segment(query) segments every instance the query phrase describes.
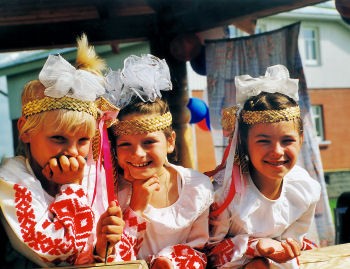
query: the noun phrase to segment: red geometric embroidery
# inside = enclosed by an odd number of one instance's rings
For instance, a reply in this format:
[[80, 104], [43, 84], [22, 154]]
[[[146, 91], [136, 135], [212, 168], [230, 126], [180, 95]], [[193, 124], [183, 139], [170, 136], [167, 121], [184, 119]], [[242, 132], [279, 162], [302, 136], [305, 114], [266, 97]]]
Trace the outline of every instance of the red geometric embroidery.
[[[40, 253], [56, 256], [50, 261], [51, 257], [40, 257], [45, 261], [49, 261], [57, 265], [63, 261], [73, 264], [78, 255], [84, 247], [88, 240], [91, 234], [93, 225], [93, 214], [90, 208], [86, 206], [81, 206], [74, 195], [65, 200], [59, 201], [52, 204], [50, 208], [55, 216], [55, 220], [46, 219], [41, 226], [43, 231], [47, 230], [49, 233], [52, 226], [56, 230], [64, 228], [65, 230], [63, 239], [53, 238], [37, 229], [37, 224], [35, 221], [35, 213], [32, 204], [32, 199], [31, 192], [25, 187], [16, 184], [14, 185], [15, 195], [15, 203], [16, 213], [21, 229], [22, 238], [26, 244], [34, 250]], [[65, 194], [70, 195], [75, 193], [74, 190], [66, 187]], [[74, 194], [81, 198], [81, 189]]]
[[183, 269], [193, 268], [196, 269], [203, 269], [206, 267], [206, 263], [207, 263], [205, 255], [201, 255], [192, 248], [186, 245], [177, 245], [173, 246], [173, 251], [171, 255], [172, 260], [176, 263], [176, 268]]
[[213, 264], [215, 267], [219, 267], [232, 260], [234, 245], [233, 241], [229, 238], [226, 239], [222, 240], [221, 242], [211, 249], [209, 256], [210, 256], [210, 260]]

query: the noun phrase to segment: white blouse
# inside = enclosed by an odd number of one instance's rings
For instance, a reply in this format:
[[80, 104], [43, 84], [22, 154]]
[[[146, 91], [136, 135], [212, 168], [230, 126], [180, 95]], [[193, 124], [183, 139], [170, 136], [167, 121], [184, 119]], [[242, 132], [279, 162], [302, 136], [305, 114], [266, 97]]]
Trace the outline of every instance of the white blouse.
[[[226, 237], [232, 237], [235, 244], [235, 253], [232, 261], [243, 259], [246, 251], [249, 237], [264, 238], [272, 238], [281, 241], [290, 238], [297, 240], [301, 243], [303, 238], [308, 231], [314, 216], [315, 208], [320, 196], [320, 184], [310, 176], [307, 171], [297, 165], [283, 178], [283, 184], [281, 193], [279, 198], [275, 200], [271, 200], [262, 195], [250, 178], [249, 179], [243, 194], [236, 194], [233, 200], [227, 208], [217, 218], [211, 234], [210, 243], [213, 244], [217, 243]], [[222, 201], [216, 201], [220, 205]]]
[[[194, 170], [179, 166], [171, 165], [178, 173], [179, 198], [175, 203], [168, 207], [164, 208], [155, 208], [150, 205], [148, 205], [143, 215], [144, 220], [147, 224], [143, 235], [143, 240], [138, 253], [138, 258], [142, 259], [146, 259], [153, 255], [158, 255], [169, 246], [180, 244], [185, 244], [194, 248], [202, 248], [206, 243], [209, 237], [208, 222], [209, 207], [213, 200], [213, 188], [210, 179], [206, 176]], [[120, 183], [120, 190], [118, 193], [118, 199], [123, 211], [128, 207], [131, 194], [131, 185], [125, 181]]]

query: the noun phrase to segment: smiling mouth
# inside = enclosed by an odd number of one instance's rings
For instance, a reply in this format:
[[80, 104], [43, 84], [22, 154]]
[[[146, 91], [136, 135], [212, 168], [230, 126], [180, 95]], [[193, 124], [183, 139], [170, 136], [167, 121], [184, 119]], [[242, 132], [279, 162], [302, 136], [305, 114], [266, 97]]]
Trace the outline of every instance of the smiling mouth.
[[289, 162], [288, 161], [288, 160], [284, 161], [280, 161], [276, 162], [265, 161], [265, 163], [266, 163], [273, 166], [279, 166], [284, 165]]
[[129, 162], [130, 165], [134, 167], [143, 167], [148, 166], [151, 162], [150, 160], [149, 162], [139, 163], [133, 163]]

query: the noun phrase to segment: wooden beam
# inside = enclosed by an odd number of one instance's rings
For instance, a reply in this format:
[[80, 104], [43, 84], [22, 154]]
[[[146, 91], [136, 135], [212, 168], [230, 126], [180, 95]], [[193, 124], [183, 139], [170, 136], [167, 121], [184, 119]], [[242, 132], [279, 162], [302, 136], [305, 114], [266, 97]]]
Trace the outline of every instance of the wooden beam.
[[24, 50], [37, 49], [44, 49], [74, 46], [76, 37], [82, 33], [86, 33], [91, 43], [107, 44], [111, 41], [118, 40], [122, 42], [124, 40], [128, 42], [143, 39], [149, 37], [155, 27], [154, 24], [154, 15], [148, 13], [147, 15], [124, 17], [113, 18], [105, 20], [92, 20], [39, 24], [0, 26], [0, 37], [2, 41], [0, 43], [0, 52]]

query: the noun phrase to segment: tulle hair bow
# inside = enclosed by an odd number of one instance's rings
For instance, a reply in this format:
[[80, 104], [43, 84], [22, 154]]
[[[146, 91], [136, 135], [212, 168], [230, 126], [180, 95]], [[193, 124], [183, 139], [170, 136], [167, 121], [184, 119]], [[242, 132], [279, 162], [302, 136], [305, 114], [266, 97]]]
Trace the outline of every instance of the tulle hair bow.
[[103, 84], [103, 78], [88, 71], [77, 69], [73, 66], [60, 55], [50, 55], [47, 60], [39, 75], [39, 80], [46, 88], [44, 93], [47, 96], [55, 98], [60, 98], [66, 96], [85, 101], [95, 101], [98, 96], [102, 95], [105, 91]]
[[290, 78], [288, 69], [282, 65], [275, 65], [267, 68], [265, 76], [261, 76], [257, 78], [254, 78], [249, 75], [243, 75], [235, 77], [236, 92], [236, 103], [243, 106], [245, 102], [249, 97], [257, 95], [263, 91], [273, 93], [277, 92], [282, 93], [292, 98], [296, 101], [299, 99], [298, 94], [298, 79], [292, 79]]
[[169, 68], [165, 60], [162, 60], [152, 55], [149, 54], [140, 56], [132, 55], [125, 59], [124, 64], [124, 68], [120, 71], [111, 71], [106, 77], [106, 81], [107, 95], [104, 96], [112, 102], [112, 103], [121, 108], [128, 104], [134, 96], [138, 96], [143, 102], [152, 102], [157, 98], [162, 96], [160, 91], [167, 91], [172, 89], [172, 85], [171, 81]]

